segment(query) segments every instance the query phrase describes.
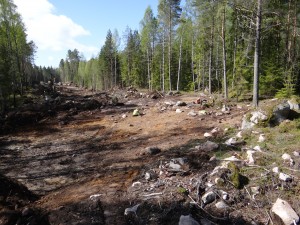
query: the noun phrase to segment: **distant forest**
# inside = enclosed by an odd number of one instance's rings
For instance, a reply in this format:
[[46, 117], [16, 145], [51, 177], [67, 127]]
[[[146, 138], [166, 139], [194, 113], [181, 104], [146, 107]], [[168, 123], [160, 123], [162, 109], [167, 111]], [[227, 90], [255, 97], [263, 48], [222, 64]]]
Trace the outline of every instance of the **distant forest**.
[[66, 58], [61, 60], [57, 68], [42, 68], [34, 65], [35, 43], [26, 41], [26, 30], [20, 16], [16, 11], [16, 7], [11, 0], [0, 0], [0, 88], [1, 108], [4, 109], [9, 99], [18, 94], [22, 95], [23, 89], [41, 81], [55, 80], [65, 82], [71, 82], [82, 87], [97, 91], [130, 86], [166, 92], [171, 90], [184, 91], [207, 91], [207, 93], [220, 93], [225, 98], [241, 99], [247, 95], [252, 95], [254, 107], [258, 105], [259, 96], [272, 97], [276, 96], [287, 98], [300, 93], [300, 0], [187, 0], [182, 7], [180, 0], [159, 0], [156, 16], [150, 7], [146, 8], [138, 30], [133, 30], [127, 26], [121, 36], [118, 30], [108, 30], [105, 43], [101, 48], [97, 57], [87, 60], [82, 55], [77, 49], [68, 50]]

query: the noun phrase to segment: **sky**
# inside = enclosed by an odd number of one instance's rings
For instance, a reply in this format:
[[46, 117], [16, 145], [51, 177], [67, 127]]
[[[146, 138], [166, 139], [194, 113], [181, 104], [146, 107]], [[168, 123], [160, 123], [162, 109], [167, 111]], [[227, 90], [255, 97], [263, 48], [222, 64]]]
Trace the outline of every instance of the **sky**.
[[27, 37], [27, 41], [34, 41], [37, 47], [37, 51], [35, 55], [35, 64], [38, 66], [47, 66], [58, 67], [61, 59], [65, 59], [67, 55], [67, 51], [77, 49], [88, 60], [92, 57], [97, 56], [104, 43], [109, 29], [113, 32], [117, 30], [121, 39], [127, 27], [140, 31], [140, 21], [143, 19], [146, 8], [150, 6], [156, 16], [158, 0], [13, 0], [17, 8], [17, 10], [21, 15], [26, 28]]

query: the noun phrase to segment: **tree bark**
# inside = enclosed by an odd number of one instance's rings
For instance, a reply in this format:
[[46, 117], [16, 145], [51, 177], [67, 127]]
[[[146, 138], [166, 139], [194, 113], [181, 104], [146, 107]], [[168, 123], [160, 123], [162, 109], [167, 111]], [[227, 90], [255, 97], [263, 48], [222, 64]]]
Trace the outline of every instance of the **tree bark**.
[[260, 45], [261, 19], [261, 4], [262, 0], [257, 0], [257, 6], [256, 25], [256, 35], [255, 42], [254, 61], [254, 72], [253, 91], [253, 105], [256, 109], [258, 107], [259, 99], [259, 80], [260, 54]]
[[212, 66], [213, 56], [214, 40], [214, 18], [212, 18], [211, 35], [211, 40], [209, 56], [209, 81], [208, 79], [209, 85], [209, 94], [213, 93], [212, 92], [212, 80], [211, 82], [212, 76]]
[[224, 78], [223, 76], [224, 88], [224, 98], [227, 99], [228, 99], [228, 91], [227, 82], [226, 61], [226, 41], [225, 30], [226, 14], [226, 5], [224, 5], [223, 19], [222, 24], [222, 35], [223, 51], [223, 72]]
[[182, 41], [183, 39], [181, 35], [180, 44], [179, 59], [178, 66], [178, 70], [177, 85], [177, 91], [179, 91], [180, 76], [181, 68], [181, 64], [182, 50]]

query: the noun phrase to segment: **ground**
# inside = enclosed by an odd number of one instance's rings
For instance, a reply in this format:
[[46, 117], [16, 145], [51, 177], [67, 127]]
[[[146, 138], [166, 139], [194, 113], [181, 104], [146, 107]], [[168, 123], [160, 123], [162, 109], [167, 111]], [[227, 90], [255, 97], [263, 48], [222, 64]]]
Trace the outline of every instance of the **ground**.
[[[241, 125], [242, 117], [249, 109], [248, 103], [225, 103], [230, 106], [230, 113], [220, 113], [222, 104], [206, 105], [195, 101], [199, 99], [210, 101], [210, 97], [197, 93], [166, 95], [156, 92], [144, 92], [116, 89], [106, 93], [95, 93], [73, 86], [60, 85], [56, 87], [57, 94], [48, 102], [43, 99], [45, 95], [32, 95], [27, 108], [21, 113], [13, 112], [5, 120], [0, 138], [0, 148], [1, 156], [0, 163], [1, 173], [6, 176], [0, 179], [12, 179], [11, 182], [29, 192], [25, 197], [17, 195], [19, 199], [15, 201], [9, 201], [9, 196], [14, 196], [16, 192], [7, 190], [1, 199], [0, 224], [49, 224], [54, 225], [75, 224], [178, 224], [180, 214], [190, 214], [199, 219], [207, 217], [212, 222], [215, 217], [187, 204], [190, 196], [180, 193], [169, 193], [171, 189], [158, 187], [154, 192], [146, 188], [152, 182], [147, 182], [144, 177], [146, 172], [173, 158], [186, 157], [193, 163], [187, 174], [172, 174], [168, 187], [181, 187], [180, 182], [191, 180], [203, 173], [213, 169], [216, 165], [208, 160], [215, 152], [196, 152], [189, 149], [208, 140], [203, 135], [217, 127], [218, 132], [211, 139], [227, 138], [224, 130], [236, 129]], [[236, 212], [230, 221], [215, 220], [215, 224], [246, 224], [252, 222], [241, 219], [240, 213]], [[124, 215], [124, 209], [141, 203], [138, 215]], [[132, 188], [133, 183], [142, 180], [145, 187], [140, 189], [138, 194]], [[148, 154], [146, 147], [157, 147], [162, 151], [157, 154]], [[188, 104], [184, 106], [174, 106], [179, 100]], [[133, 116], [134, 109], [139, 109], [139, 116]], [[207, 115], [198, 115], [199, 110], [205, 110]], [[187, 115], [193, 110], [197, 115]], [[225, 147], [223, 151], [232, 151]], [[182, 112], [176, 113], [178, 107]], [[29, 111], [33, 106], [36, 110]], [[26, 215], [26, 209], [31, 209]]]

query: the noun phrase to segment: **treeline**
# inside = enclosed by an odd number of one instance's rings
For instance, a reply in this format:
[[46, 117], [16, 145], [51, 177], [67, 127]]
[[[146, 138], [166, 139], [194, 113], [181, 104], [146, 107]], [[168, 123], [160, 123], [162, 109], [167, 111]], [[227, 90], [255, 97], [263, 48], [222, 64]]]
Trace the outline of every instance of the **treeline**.
[[[140, 24], [140, 30], [131, 30], [128, 26], [121, 39], [118, 31], [108, 31], [105, 43], [97, 57], [87, 61], [82, 59], [76, 49], [68, 52], [68, 57], [60, 63], [59, 67], [61, 76], [65, 81], [72, 81], [85, 87], [100, 90], [111, 88], [115, 86], [124, 86], [133, 85], [139, 87], [164, 91], [173, 90], [206, 90], [210, 93], [215, 92], [223, 93], [224, 97], [233, 97], [237, 98], [249, 94], [258, 97], [258, 89], [261, 95], [270, 96], [278, 95], [286, 97], [299, 92], [300, 80], [299, 68], [300, 35], [299, 22], [300, 2], [296, 0], [251, 0], [247, 1], [239, 0], [187, 0], [184, 6], [180, 7], [180, 0], [159, 0], [158, 15], [154, 15], [152, 9], [148, 6]], [[124, 48], [120, 49], [121, 40], [123, 41]]]
[[26, 30], [20, 16], [16, 11], [16, 7], [11, 0], [0, 0], [0, 111], [5, 111], [9, 104], [16, 105], [16, 96], [23, 94], [24, 87], [38, 82], [56, 78], [56, 81], [72, 82], [84, 87], [95, 90], [106, 90], [116, 86], [125, 87], [130, 85], [151, 90], [155, 89], [163, 91], [176, 90], [190, 91], [205, 90], [209, 93], [222, 93], [225, 98], [240, 98], [247, 95], [253, 96], [255, 106], [257, 104], [259, 95], [272, 96], [276, 95], [286, 97], [300, 92], [300, 54], [300, 30], [299, 26], [300, 14], [300, 2], [296, 0], [186, 0], [184, 6], [180, 5], [180, 0], [158, 0], [157, 16], [149, 6], [145, 11], [144, 16], [141, 20], [139, 30], [133, 30], [128, 26], [120, 36], [117, 30], [108, 30], [105, 43], [99, 50], [98, 56], [88, 60], [76, 49], [68, 51], [66, 59], [62, 59], [57, 69], [51, 68], [42, 68], [34, 65], [35, 44], [27, 39]]
[[59, 78], [58, 74], [55, 69], [38, 67], [34, 65], [34, 56], [36, 49], [34, 42], [28, 41], [25, 27], [20, 16], [17, 12], [12, 0], [0, 0], [0, 112], [3, 112], [11, 106], [16, 106], [17, 97], [23, 95], [24, 89], [35, 82], [46, 81], [52, 76], [56, 76]]

